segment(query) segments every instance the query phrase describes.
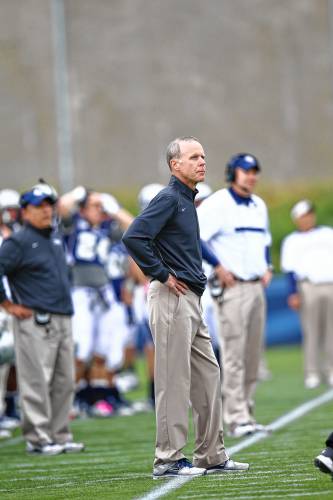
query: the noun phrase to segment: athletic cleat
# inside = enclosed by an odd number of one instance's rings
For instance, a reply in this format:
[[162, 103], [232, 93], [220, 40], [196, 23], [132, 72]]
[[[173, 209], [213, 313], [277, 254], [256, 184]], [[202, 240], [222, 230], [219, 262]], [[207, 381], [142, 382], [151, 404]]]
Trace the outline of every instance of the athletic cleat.
[[148, 400], [146, 401], [135, 401], [132, 403], [132, 407], [135, 413], [144, 413], [154, 411], [154, 406], [152, 402]]
[[10, 431], [6, 429], [0, 429], [0, 439], [4, 439], [11, 438], [12, 436], [12, 435], [11, 431]]
[[255, 422], [254, 424], [253, 424], [255, 428], [255, 432], [261, 432], [270, 433], [271, 431], [269, 427], [270, 426], [264, 426], [266, 425], [259, 424]]
[[63, 453], [64, 449], [64, 445], [62, 445], [54, 443], [49, 443], [42, 445], [35, 445], [29, 442], [27, 442], [26, 447], [26, 451], [28, 454], [35, 455], [51, 456], [56, 455]]
[[177, 461], [164, 464], [154, 467], [153, 474], [153, 479], [159, 479], [171, 477], [191, 477], [202, 476], [207, 474], [207, 470], [204, 468], [194, 467], [190, 461], [185, 458], [183, 458]]
[[7, 430], [11, 431], [14, 430], [20, 426], [20, 421], [14, 418], [8, 417], [1, 417], [0, 420], [0, 429], [3, 430]]
[[121, 393], [123, 393], [136, 389], [139, 385], [139, 380], [136, 374], [130, 371], [126, 371], [115, 376], [115, 380], [114, 381], [116, 386]]
[[254, 434], [256, 431], [256, 424], [252, 423], [246, 423], [242, 424], [239, 424], [231, 427], [227, 434], [228, 434], [229, 437], [240, 438], [249, 435]]
[[114, 414], [120, 416], [131, 416], [135, 414], [136, 412], [131, 402], [126, 400], [117, 390], [118, 389], [114, 389], [114, 393], [111, 395], [107, 396], [106, 401], [111, 404], [114, 410]]
[[229, 431], [227, 433], [229, 437], [239, 438], [251, 435], [258, 432], [262, 432], [269, 433], [270, 431], [269, 427], [255, 422], [249, 422], [251, 423], [239, 424], [231, 427]]
[[320, 386], [320, 378], [318, 375], [314, 374], [313, 374], [306, 377], [304, 383], [306, 389], [314, 389]]
[[207, 470], [207, 474], [216, 474], [220, 473], [237, 472], [243, 472], [248, 470], [249, 468], [249, 464], [247, 463], [242, 463], [234, 461], [230, 459], [228, 459], [225, 463], [214, 466], [208, 467]]
[[132, 406], [123, 405], [119, 405], [117, 409], [115, 411], [116, 415], [121, 416], [131, 416], [137, 413], [133, 407], [132, 409]]
[[323, 472], [332, 474], [332, 478], [333, 476], [333, 449], [329, 447], [325, 449], [315, 458], [314, 463], [314, 465]]
[[66, 453], [78, 453], [84, 451], [85, 447], [84, 443], [71, 442], [67, 442], [63, 444], [64, 448], [63, 452], [64, 451]]

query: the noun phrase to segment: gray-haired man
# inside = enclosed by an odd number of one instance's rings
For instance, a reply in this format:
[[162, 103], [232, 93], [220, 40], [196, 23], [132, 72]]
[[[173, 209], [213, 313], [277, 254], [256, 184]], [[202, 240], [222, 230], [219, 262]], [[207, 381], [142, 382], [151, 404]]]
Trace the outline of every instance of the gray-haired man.
[[[193, 137], [182, 137], [171, 142], [167, 150], [167, 161], [172, 175], [169, 185], [158, 193], [148, 206], [134, 221], [125, 234], [123, 240], [132, 256], [144, 273], [152, 278], [148, 294], [150, 323], [155, 345], [155, 390], [157, 435], [153, 477], [157, 479], [172, 476], [198, 476], [210, 473], [248, 470], [248, 464], [240, 464], [229, 459], [224, 446], [222, 424], [222, 408], [220, 384], [220, 370], [212, 349], [210, 337], [202, 318], [201, 296], [205, 288], [206, 278], [202, 270], [201, 247], [198, 222], [194, 202], [197, 183], [204, 181], [206, 168], [205, 155], [202, 145]], [[188, 430], [188, 412], [191, 403], [196, 437], [193, 464], [185, 458], [182, 450], [186, 443]]]

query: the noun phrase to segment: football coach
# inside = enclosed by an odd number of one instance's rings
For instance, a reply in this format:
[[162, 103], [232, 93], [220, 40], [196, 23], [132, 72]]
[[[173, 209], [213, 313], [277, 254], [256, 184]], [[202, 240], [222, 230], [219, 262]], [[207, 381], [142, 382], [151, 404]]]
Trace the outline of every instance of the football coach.
[[[54, 455], [64, 452], [73, 452], [82, 451], [83, 443], [74, 443], [68, 425], [74, 389], [74, 368], [73, 343], [71, 329], [71, 317], [73, 313], [67, 267], [61, 238], [55, 233], [52, 226], [54, 206], [57, 200], [57, 194], [51, 186], [41, 183], [21, 195], [20, 202], [24, 224], [22, 228], [4, 241], [0, 249], [0, 305], [14, 317], [15, 351], [20, 395], [22, 427], [27, 452], [31, 454]], [[3, 285], [3, 276], [7, 278], [11, 293], [9, 297]]]
[[[206, 167], [205, 154], [202, 146], [195, 137], [180, 137], [171, 142], [167, 149], [167, 160], [171, 173], [169, 185], [158, 193], [148, 206], [134, 221], [124, 235], [123, 240], [131, 255], [144, 273], [151, 278], [148, 294], [149, 319], [155, 347], [156, 442], [153, 479], [174, 476], [199, 476], [209, 473], [247, 470], [249, 465], [231, 461], [225, 452], [222, 424], [222, 406], [220, 382], [220, 370], [213, 351], [209, 334], [202, 318], [201, 296], [205, 288], [206, 278], [202, 270], [202, 260], [198, 221], [194, 202], [197, 182], [204, 181]], [[195, 433], [195, 448], [192, 462], [185, 457], [182, 451], [187, 441], [188, 427], [188, 413], [191, 402]]]

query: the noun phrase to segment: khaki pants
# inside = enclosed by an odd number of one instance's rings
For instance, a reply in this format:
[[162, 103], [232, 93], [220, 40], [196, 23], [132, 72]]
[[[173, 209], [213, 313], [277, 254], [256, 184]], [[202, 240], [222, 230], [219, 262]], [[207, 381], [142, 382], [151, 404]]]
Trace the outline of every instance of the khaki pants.
[[16, 362], [19, 386], [22, 416], [22, 430], [25, 439], [35, 445], [40, 445], [52, 442], [63, 443], [72, 439], [68, 425], [74, 390], [74, 368], [73, 345], [71, 330], [71, 318], [67, 316], [53, 315], [51, 321], [47, 326], [37, 326], [32, 318], [21, 320], [16, 319], [14, 323]]
[[5, 401], [6, 394], [7, 388], [7, 383], [8, 375], [10, 367], [10, 364], [6, 363], [2, 365], [0, 365], [0, 418], [4, 413], [6, 408]]
[[304, 366], [305, 376], [316, 374], [319, 375], [323, 372], [328, 376], [333, 376], [333, 284], [315, 284], [305, 281], [298, 283], [301, 300], [301, 307], [300, 314], [303, 332]]
[[250, 412], [256, 387], [259, 363], [262, 349], [262, 340], [264, 328], [266, 311], [266, 304], [263, 287], [260, 282], [235, 283], [235, 285], [225, 290], [222, 304], [216, 304], [218, 314], [221, 340], [221, 365], [223, 369], [223, 383], [222, 387], [223, 397], [224, 422], [232, 428], [237, 425], [254, 421]]
[[154, 280], [149, 287], [148, 301], [151, 329], [155, 345], [155, 387], [156, 409], [156, 441], [155, 466], [184, 458], [182, 450], [188, 439], [188, 414], [191, 401], [195, 431], [195, 448], [192, 462], [197, 466], [204, 467], [224, 463], [228, 458], [224, 449], [222, 422], [222, 405], [219, 367], [212, 349], [211, 342], [207, 329], [202, 319], [202, 310], [199, 297], [191, 291], [178, 297], [171, 292], [168, 287]]

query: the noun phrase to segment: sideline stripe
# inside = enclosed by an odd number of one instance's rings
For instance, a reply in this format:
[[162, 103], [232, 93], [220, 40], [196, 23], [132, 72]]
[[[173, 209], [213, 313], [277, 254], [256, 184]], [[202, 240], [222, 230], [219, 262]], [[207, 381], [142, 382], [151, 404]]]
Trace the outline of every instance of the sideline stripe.
[[[236, 445], [227, 450], [227, 451], [230, 456], [270, 436], [272, 432], [274, 432], [294, 421], [300, 418], [314, 409], [324, 404], [333, 400], [333, 389], [331, 389], [320, 396], [319, 396], [297, 407], [293, 410], [280, 417], [267, 426], [268, 432], [259, 432], [245, 439]], [[179, 488], [191, 480], [195, 479], [195, 477], [186, 477], [180, 478], [176, 477], [170, 480], [165, 479], [161, 479], [161, 481], [169, 481], [160, 487], [141, 497], [139, 497], [135, 500], [156, 500]]]

